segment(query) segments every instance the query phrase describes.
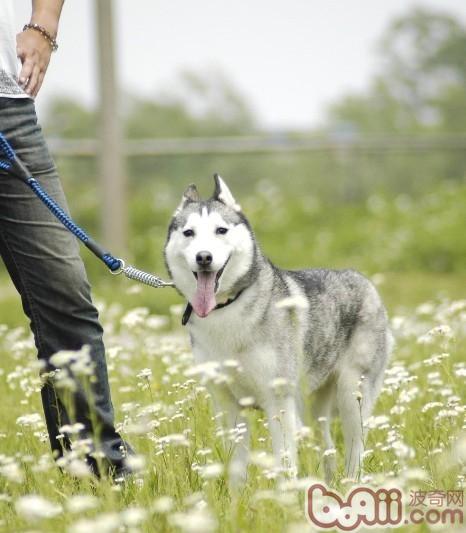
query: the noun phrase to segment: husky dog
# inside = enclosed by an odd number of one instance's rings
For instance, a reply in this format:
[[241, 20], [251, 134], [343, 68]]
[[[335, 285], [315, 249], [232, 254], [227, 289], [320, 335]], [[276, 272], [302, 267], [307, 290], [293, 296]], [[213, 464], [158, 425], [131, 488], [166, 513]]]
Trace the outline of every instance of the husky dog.
[[[315, 394], [314, 411], [322, 426], [324, 442], [327, 449], [334, 448], [330, 428], [332, 415], [337, 408], [341, 418], [346, 451], [345, 463], [346, 475], [355, 478], [360, 470], [364, 436], [363, 420], [369, 416], [379, 391], [392, 344], [385, 308], [374, 286], [358, 272], [347, 270], [310, 269], [297, 271], [283, 270], [273, 265], [262, 253], [247, 220], [224, 181], [215, 174], [215, 192], [208, 201], [201, 200], [195, 186], [189, 186], [172, 218], [165, 247], [166, 266], [177, 289], [188, 301], [183, 321], [188, 327], [196, 363], [219, 362], [236, 359], [243, 370], [235, 380], [212, 388], [214, 407], [225, 414], [230, 428], [243, 421], [239, 399], [252, 396], [256, 405], [266, 412], [276, 464], [293, 475], [297, 474], [297, 456], [296, 435], [301, 427], [302, 382]], [[245, 480], [247, 469], [249, 436], [247, 432], [242, 444], [234, 450], [229, 469], [234, 480]], [[329, 455], [324, 462], [327, 481], [334, 475], [335, 460]]]

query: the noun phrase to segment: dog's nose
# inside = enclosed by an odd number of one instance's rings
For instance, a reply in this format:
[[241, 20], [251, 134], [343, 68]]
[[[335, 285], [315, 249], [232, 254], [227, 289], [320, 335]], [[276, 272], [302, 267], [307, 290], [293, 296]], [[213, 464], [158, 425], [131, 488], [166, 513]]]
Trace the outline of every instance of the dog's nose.
[[196, 254], [196, 261], [199, 266], [204, 266], [202, 267], [209, 266], [212, 262], [213, 258], [211, 253], [207, 251], [201, 251]]

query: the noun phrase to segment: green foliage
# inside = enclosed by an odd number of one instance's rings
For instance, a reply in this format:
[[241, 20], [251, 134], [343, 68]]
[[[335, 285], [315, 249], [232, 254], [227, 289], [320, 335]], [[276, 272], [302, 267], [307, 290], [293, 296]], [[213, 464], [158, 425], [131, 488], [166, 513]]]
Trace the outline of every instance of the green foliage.
[[66, 97], [57, 97], [51, 101], [48, 108], [46, 122], [44, 128], [46, 134], [53, 137], [67, 139], [83, 139], [94, 138], [96, 134], [98, 122], [97, 115], [94, 110], [89, 110], [78, 102]]
[[[355, 268], [371, 273], [379, 271], [409, 271], [464, 272], [466, 253], [466, 241], [462, 238], [464, 231], [464, 206], [466, 202], [466, 185], [440, 186], [420, 196], [400, 195], [394, 198], [376, 194], [370, 196], [365, 204], [345, 204], [337, 206], [330, 202], [322, 202], [312, 187], [302, 188], [300, 197], [273, 182], [262, 182], [252, 194], [239, 195], [239, 201], [250, 220], [265, 253], [280, 266], [291, 268], [318, 266], [328, 267]], [[135, 206], [132, 224], [135, 240], [133, 250], [137, 262], [151, 268], [162, 268], [160, 252], [163, 246], [167, 222], [178, 201], [167, 191], [158, 193], [155, 185], [150, 203], [143, 198], [142, 192], [132, 197]], [[168, 207], [164, 197], [171, 198]], [[143, 194], [149, 193], [146, 187]]]
[[[464, 51], [466, 44], [466, 27], [450, 14], [423, 9], [415, 9], [395, 19], [389, 26], [379, 43], [379, 56], [381, 64], [381, 72], [375, 76], [368, 92], [357, 95], [349, 95], [334, 104], [329, 111], [330, 123], [349, 122], [361, 133], [413, 133], [439, 131], [446, 132], [465, 131], [466, 95], [464, 84], [466, 80], [466, 63]], [[459, 112], [459, 117], [451, 112], [452, 108]]]

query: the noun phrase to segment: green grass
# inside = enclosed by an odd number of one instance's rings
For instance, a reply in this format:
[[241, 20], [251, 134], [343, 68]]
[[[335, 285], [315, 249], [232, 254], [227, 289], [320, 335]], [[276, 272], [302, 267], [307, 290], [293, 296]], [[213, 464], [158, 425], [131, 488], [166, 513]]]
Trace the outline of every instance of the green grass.
[[[33, 342], [17, 296], [5, 273], [0, 273], [0, 392], [3, 403], [0, 420], [0, 532], [34, 531], [74, 533], [116, 531], [199, 531], [292, 532], [305, 530], [304, 498], [306, 482], [280, 489], [269, 464], [270, 442], [261, 413], [249, 412], [256, 461], [250, 466], [248, 483], [242, 493], [231, 492], [225, 474], [229, 454], [217, 433], [218, 421], [213, 418], [206, 384], [187, 375], [193, 363], [186, 332], [180, 324], [181, 297], [172, 289], [156, 290], [105, 274], [105, 270], [87, 251], [83, 251], [104, 327], [110, 380], [118, 425], [125, 437], [134, 445], [144, 464], [139, 475], [123, 486], [114, 486], [107, 480], [76, 479], [53, 465], [43, 422]], [[465, 441], [464, 421], [466, 338], [466, 293], [464, 221], [465, 185], [441, 186], [419, 198], [373, 196], [364, 204], [329, 205], [317, 201], [312, 190], [307, 195], [285, 194], [273, 183], [264, 183], [251, 196], [238, 198], [256, 230], [265, 254], [285, 269], [309, 266], [353, 267], [374, 278], [392, 318], [397, 344], [375, 412], [374, 426], [367, 439], [364, 482], [379, 487], [403, 488], [407, 504], [410, 490], [455, 490], [464, 486]], [[127, 257], [139, 267], [164, 275], [162, 252], [167, 222], [180, 194], [179, 183], [174, 186], [157, 181], [133, 192], [131, 213], [132, 247]], [[306, 421], [311, 430], [300, 446], [300, 478], [322, 478], [322, 448], [318, 425], [310, 418], [311, 399], [307, 400]], [[80, 223], [94, 234], [95, 202], [83, 184], [83, 195], [72, 195]], [[27, 519], [20, 498], [35, 493], [49, 502], [52, 517]], [[340, 473], [335, 485], [344, 493], [348, 487], [342, 479], [342, 438], [338, 422], [334, 424]], [[426, 332], [439, 325], [451, 327], [452, 336], [430, 335], [431, 344], [417, 342]], [[91, 497], [92, 508], [76, 510], [78, 495]], [[163, 436], [182, 435], [183, 443], [163, 443]], [[399, 531], [427, 531], [427, 525], [401, 527]], [[151, 378], [137, 377], [142, 369], [151, 369]], [[27, 510], [34, 511], [34, 502], [26, 501]], [[38, 515], [44, 512], [46, 502], [39, 505]], [[449, 354], [437, 360], [432, 355]]]
[[[126, 531], [239, 531], [254, 532], [303, 531], [307, 527], [304, 511], [304, 485], [279, 490], [267, 463], [270, 445], [262, 414], [254, 411], [248, 414], [253, 428], [252, 449], [268, 454], [250, 467], [248, 484], [241, 493], [230, 492], [225, 474], [218, 472], [228, 462], [228, 454], [216, 432], [218, 424], [212, 417], [209, 395], [205, 386], [184, 374], [193, 365], [186, 332], [180, 327], [178, 315], [169, 315], [169, 327], [150, 327], [151, 321], [137, 319], [139, 307], [141, 316], [168, 316], [168, 306], [181, 302], [172, 290], [135, 289], [129, 281], [115, 280], [95, 288], [106, 333], [110, 379], [118, 424], [123, 434], [134, 445], [145, 463], [139, 475], [123, 486], [116, 486], [105, 480], [98, 483], [86, 478], [77, 479], [59, 471], [52, 463], [42, 417], [28, 425], [17, 423], [20, 416], [41, 412], [34, 348], [15, 293], [4, 280], [1, 285], [0, 323], [6, 324], [0, 331], [0, 392], [3, 404], [0, 428], [0, 531], [116, 531], [116, 523]], [[459, 459], [462, 426], [465, 389], [463, 372], [466, 353], [465, 317], [466, 309], [451, 302], [466, 299], [466, 284], [462, 275], [402, 274], [378, 275], [379, 288], [387, 303], [394, 322], [397, 346], [388, 370], [386, 382], [374, 414], [389, 417], [384, 424], [377, 418], [366, 443], [365, 482], [378, 486], [397, 486], [408, 495], [410, 490], [456, 490], [465, 482]], [[300, 477], [321, 478], [322, 447], [317, 425], [307, 416], [311, 432], [300, 444]], [[30, 523], [18, 504], [22, 496], [37, 494], [55, 506], [58, 514], [50, 519], [34, 517]], [[432, 336], [432, 344], [417, 343], [417, 338], [435, 326], [447, 324], [454, 337]], [[77, 495], [91, 496], [94, 508], [73, 512], [72, 506]], [[184, 435], [185, 442], [163, 444], [163, 437], [175, 434]], [[335, 424], [340, 473], [342, 444], [339, 426]], [[203, 466], [214, 463], [212, 478], [202, 478]], [[426, 526], [403, 526], [399, 531], [427, 531]], [[137, 377], [144, 367], [152, 370], [150, 378]], [[338, 478], [337, 487], [344, 492], [348, 486]], [[437, 361], [431, 355], [447, 352], [446, 357]]]

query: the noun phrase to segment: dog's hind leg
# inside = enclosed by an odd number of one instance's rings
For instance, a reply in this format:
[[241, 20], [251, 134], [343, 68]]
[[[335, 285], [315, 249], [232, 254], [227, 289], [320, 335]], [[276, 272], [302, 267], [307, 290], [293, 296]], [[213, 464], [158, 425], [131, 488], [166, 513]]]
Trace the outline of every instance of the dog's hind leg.
[[[313, 413], [321, 428], [324, 445], [326, 450], [334, 450], [334, 444], [331, 433], [331, 426], [332, 416], [335, 404], [335, 395], [336, 385], [333, 379], [329, 379], [321, 388], [314, 392]], [[330, 483], [333, 479], [336, 469], [336, 460], [334, 452], [331, 452], [323, 457], [325, 477], [326, 482]]]
[[361, 324], [353, 333], [350, 345], [341, 362], [337, 382], [337, 404], [341, 420], [346, 451], [345, 456], [345, 470], [347, 476], [353, 479], [361, 475], [365, 435], [364, 422], [370, 416], [381, 385], [390, 347], [387, 343], [388, 334], [385, 328], [377, 331], [374, 325]]
[[[345, 444], [345, 473], [347, 477], [354, 479], [359, 477], [361, 469], [362, 456], [364, 449], [363, 412], [362, 408], [363, 402], [363, 398], [359, 398], [360, 391], [359, 386], [361, 375], [353, 371], [349, 371], [339, 376], [337, 384], [337, 404], [342, 426], [343, 435]], [[364, 406], [368, 404], [369, 398], [364, 398]]]
[[271, 435], [272, 445], [277, 467], [282, 469], [292, 477], [297, 477], [297, 431], [300, 425], [300, 419], [295, 398], [291, 395], [283, 397], [274, 396], [266, 402], [265, 408], [267, 415], [269, 428]]

